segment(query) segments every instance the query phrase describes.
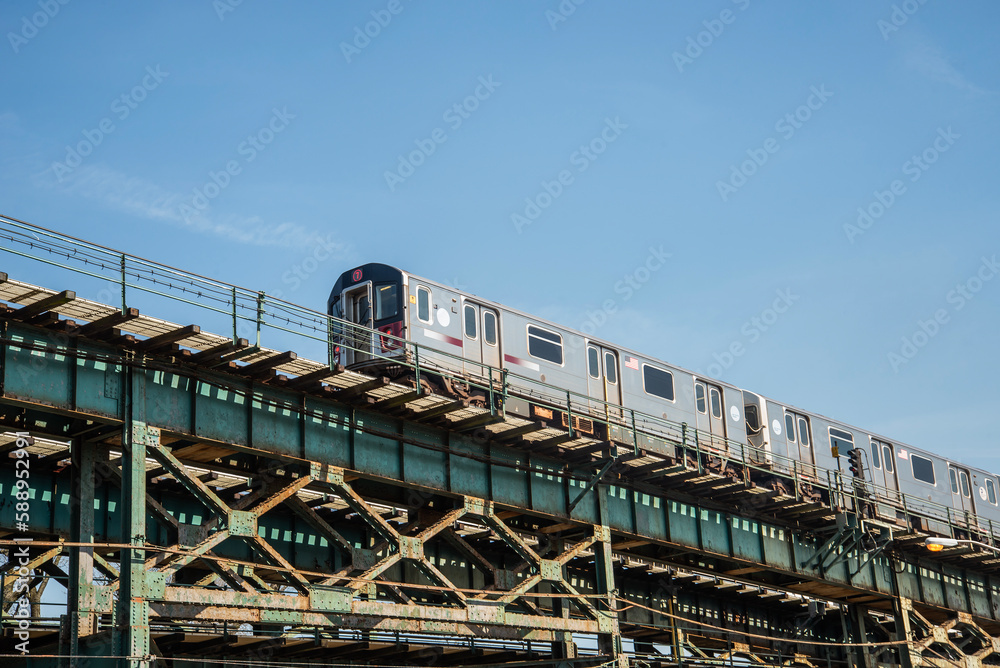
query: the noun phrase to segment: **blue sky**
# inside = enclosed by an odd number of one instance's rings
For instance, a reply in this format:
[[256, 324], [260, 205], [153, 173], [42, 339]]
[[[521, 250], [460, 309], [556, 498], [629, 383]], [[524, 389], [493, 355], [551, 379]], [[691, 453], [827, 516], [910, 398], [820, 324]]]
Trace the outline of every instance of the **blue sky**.
[[[0, 213], [321, 309], [336, 275], [360, 262], [383, 261], [762, 393], [999, 472], [996, 428], [1000, 295], [997, 179], [1000, 4], [984, 1], [766, 3], [756, 0], [702, 2], [321, 2], [4, 2], [0, 51]], [[2, 255], [10, 275], [63, 289], [71, 280]]]

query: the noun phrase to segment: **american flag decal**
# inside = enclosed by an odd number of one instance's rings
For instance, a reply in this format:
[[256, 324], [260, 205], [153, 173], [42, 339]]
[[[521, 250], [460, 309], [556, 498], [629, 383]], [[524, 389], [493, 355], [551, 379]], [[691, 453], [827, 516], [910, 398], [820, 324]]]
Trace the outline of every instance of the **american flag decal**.
[[638, 360], [633, 357], [629, 357], [625, 363], [626, 367], [631, 369], [638, 370]]

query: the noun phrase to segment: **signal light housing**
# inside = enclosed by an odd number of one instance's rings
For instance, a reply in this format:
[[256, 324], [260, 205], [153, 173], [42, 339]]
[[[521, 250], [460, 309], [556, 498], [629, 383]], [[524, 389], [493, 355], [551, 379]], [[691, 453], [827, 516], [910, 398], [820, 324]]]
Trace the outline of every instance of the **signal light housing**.
[[857, 448], [848, 451], [849, 463], [849, 469], [855, 477], [864, 478], [864, 469], [862, 459], [862, 450]]

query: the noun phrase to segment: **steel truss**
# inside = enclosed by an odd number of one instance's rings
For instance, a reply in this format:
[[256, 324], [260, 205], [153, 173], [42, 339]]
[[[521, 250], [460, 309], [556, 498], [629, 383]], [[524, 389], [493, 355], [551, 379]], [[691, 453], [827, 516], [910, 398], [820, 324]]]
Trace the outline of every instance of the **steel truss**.
[[[980, 554], [956, 551], [933, 563], [904, 550], [921, 536], [896, 536], [855, 516], [798, 503], [784, 521], [759, 493], [724, 487], [734, 508], [697, 495], [719, 495], [720, 482], [700, 471], [650, 483], [608, 477], [607, 458], [570, 465], [482, 428], [479, 418], [437, 421], [440, 404], [421, 419], [389, 412], [414, 398], [369, 395], [384, 385], [359, 377], [333, 400], [186, 362], [159, 352], [183, 333], [165, 331], [154, 344], [121, 347], [52, 333], [63, 325], [40, 307], [20, 314], [33, 325], [3, 320], [0, 423], [22, 437], [34, 465], [31, 526], [19, 529], [13, 505], [0, 503], [0, 529], [7, 560], [0, 568], [4, 613], [21, 585], [32, 594], [32, 665], [220, 665], [234, 655], [250, 662], [318, 662], [459, 665], [737, 665], [995, 665], [1000, 634], [1000, 581], [989, 573], [996, 565]], [[67, 586], [68, 610], [57, 621], [40, 612], [40, 589], [53, 579]], [[17, 630], [7, 618], [0, 653], [16, 662]], [[2, 466], [0, 488], [6, 500], [14, 488], [14, 467]], [[23, 446], [0, 437], [0, 457]], [[11, 540], [19, 532], [34, 540], [28, 548]]]

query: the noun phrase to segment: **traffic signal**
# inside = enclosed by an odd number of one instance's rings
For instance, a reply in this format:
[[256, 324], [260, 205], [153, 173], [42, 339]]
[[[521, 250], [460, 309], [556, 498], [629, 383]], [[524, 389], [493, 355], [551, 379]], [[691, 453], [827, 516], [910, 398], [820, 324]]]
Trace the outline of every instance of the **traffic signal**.
[[849, 469], [855, 477], [864, 477], [864, 470], [862, 460], [862, 450], [858, 448], [848, 451], [849, 463]]

